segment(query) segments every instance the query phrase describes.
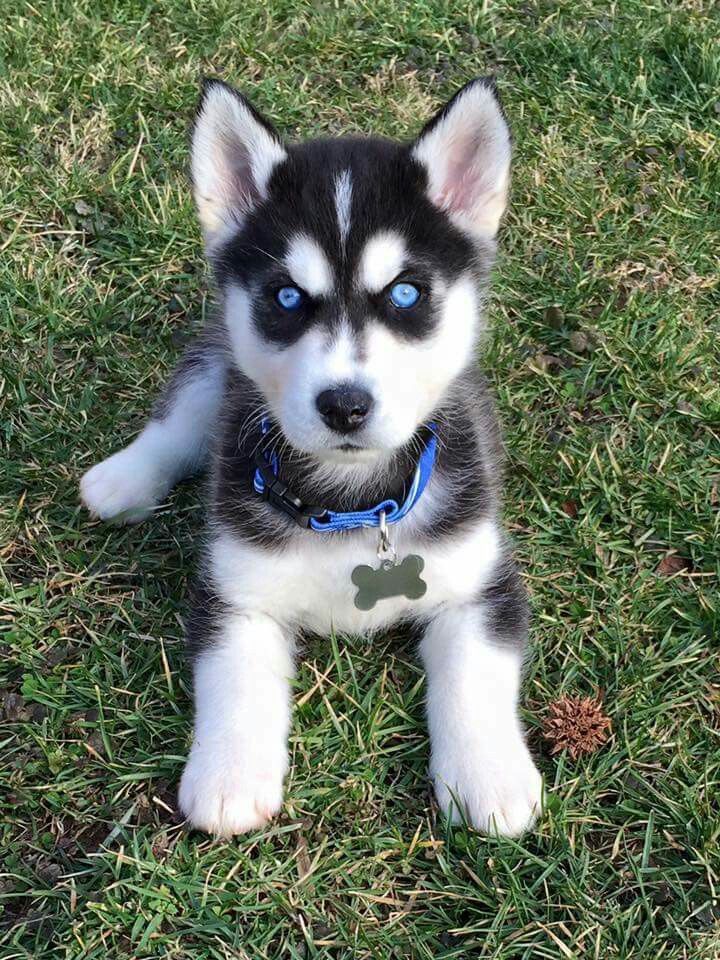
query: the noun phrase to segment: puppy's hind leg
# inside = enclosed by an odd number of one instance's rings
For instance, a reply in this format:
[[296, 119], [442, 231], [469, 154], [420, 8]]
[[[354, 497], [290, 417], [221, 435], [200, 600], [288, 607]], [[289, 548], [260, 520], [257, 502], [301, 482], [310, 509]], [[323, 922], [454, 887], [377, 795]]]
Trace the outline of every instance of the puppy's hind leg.
[[155, 405], [149, 420], [139, 435], [126, 447], [90, 469], [82, 478], [80, 484], [81, 499], [91, 513], [99, 518], [124, 523], [136, 523], [148, 516], [176, 482], [202, 468], [206, 461], [211, 431], [218, 414], [226, 375], [226, 361], [222, 343], [205, 333], [187, 349]]

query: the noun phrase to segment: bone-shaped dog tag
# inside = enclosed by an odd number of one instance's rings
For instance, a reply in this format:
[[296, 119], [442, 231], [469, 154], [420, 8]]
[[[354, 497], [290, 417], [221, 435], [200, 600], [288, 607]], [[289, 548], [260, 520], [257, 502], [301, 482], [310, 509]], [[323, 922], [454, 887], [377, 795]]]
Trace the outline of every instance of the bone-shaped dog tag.
[[427, 584], [420, 576], [424, 566], [424, 561], [419, 555], [409, 555], [397, 564], [389, 560], [383, 560], [379, 568], [375, 569], [367, 565], [360, 565], [354, 568], [350, 579], [358, 588], [354, 601], [356, 607], [361, 610], [371, 610], [379, 600], [402, 595], [412, 600], [421, 598], [427, 592]]

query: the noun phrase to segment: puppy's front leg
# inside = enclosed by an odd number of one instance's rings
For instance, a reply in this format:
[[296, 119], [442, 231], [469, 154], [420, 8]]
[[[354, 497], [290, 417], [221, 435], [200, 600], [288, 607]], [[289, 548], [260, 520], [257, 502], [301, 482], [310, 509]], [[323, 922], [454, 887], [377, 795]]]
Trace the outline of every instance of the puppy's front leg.
[[136, 523], [148, 516], [177, 481], [205, 465], [211, 434], [220, 407], [226, 375], [226, 362], [222, 346], [210, 328], [189, 346], [156, 404], [152, 416], [141, 432], [130, 444], [87, 471], [80, 481], [81, 498], [92, 514], [102, 519]]
[[280, 810], [283, 794], [283, 780], [288, 767], [287, 740], [290, 724], [290, 680], [293, 673], [292, 640], [274, 619], [261, 613], [224, 610], [220, 612], [198, 612], [191, 622], [189, 640], [197, 650], [194, 667], [195, 726], [193, 743], [179, 789], [180, 806], [191, 825], [216, 835], [226, 837], [259, 827]]
[[[481, 831], [510, 836], [518, 835], [532, 825], [541, 808], [542, 783], [525, 742], [517, 712], [525, 626], [522, 612], [514, 626], [516, 636], [500, 636], [497, 629], [498, 606], [489, 600], [442, 610], [428, 626], [420, 647], [427, 674], [427, 709], [431, 743], [430, 771], [439, 805], [456, 823], [460, 818], [459, 804], [468, 822]], [[500, 629], [512, 628], [512, 617], [506, 618]]]

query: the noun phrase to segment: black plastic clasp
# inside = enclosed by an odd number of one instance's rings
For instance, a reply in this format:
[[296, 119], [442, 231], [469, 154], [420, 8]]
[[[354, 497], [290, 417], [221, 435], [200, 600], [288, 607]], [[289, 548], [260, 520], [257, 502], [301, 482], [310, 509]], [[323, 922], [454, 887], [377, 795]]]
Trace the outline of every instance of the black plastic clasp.
[[328, 511], [324, 508], [305, 504], [275, 475], [270, 465], [257, 458], [256, 464], [262, 476], [264, 488], [261, 497], [273, 506], [283, 512], [302, 528], [311, 528], [311, 520], [316, 519], [321, 521], [327, 519]]

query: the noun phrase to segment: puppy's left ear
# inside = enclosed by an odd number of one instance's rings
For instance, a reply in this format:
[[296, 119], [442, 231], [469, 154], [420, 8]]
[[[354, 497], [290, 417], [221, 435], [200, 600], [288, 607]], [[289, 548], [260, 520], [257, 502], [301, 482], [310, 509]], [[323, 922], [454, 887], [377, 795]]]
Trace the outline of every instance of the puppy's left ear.
[[411, 148], [411, 155], [426, 169], [429, 199], [437, 206], [446, 212], [458, 227], [478, 238], [489, 239], [494, 237], [506, 206], [510, 172], [511, 138], [493, 80], [480, 78], [464, 86], [425, 127]]

